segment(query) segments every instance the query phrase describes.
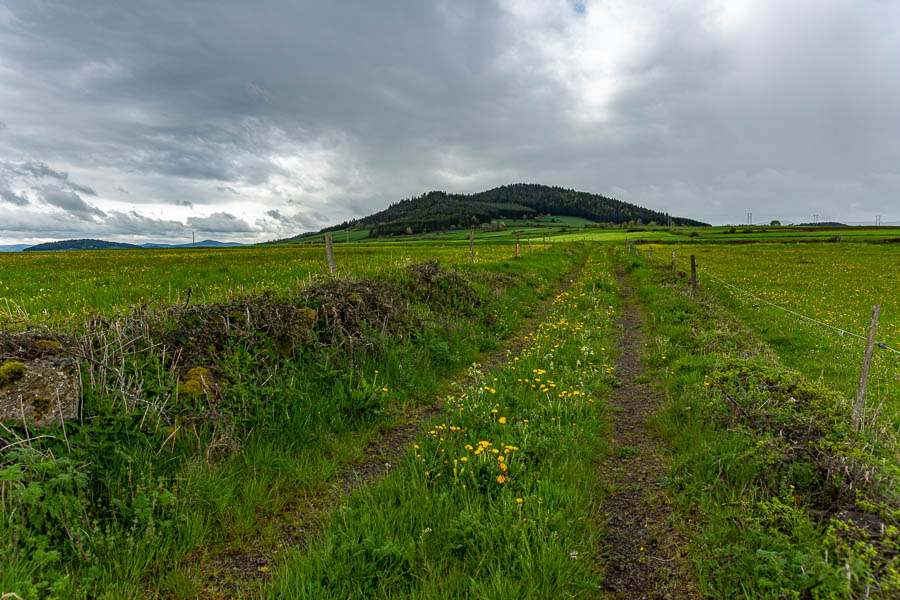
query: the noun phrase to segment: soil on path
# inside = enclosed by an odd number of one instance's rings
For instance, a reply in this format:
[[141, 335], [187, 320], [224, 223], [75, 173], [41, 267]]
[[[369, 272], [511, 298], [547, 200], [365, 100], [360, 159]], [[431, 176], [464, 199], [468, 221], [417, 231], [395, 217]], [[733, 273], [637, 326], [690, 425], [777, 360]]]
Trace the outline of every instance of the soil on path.
[[[401, 417], [399, 424], [387, 430], [364, 449], [365, 458], [356, 464], [348, 465], [335, 476], [323, 492], [296, 498], [275, 519], [279, 533], [277, 546], [267, 545], [239, 552], [227, 551], [201, 558], [202, 598], [209, 599], [241, 597], [250, 587], [269, 580], [281, 553], [285, 550], [305, 547], [317, 530], [323, 516], [361, 487], [373, 484], [390, 473], [406, 452], [425, 421], [443, 411], [440, 400], [432, 404], [410, 408]], [[518, 350], [525, 342], [525, 337], [549, 311], [554, 298], [568, 289], [579, 278], [587, 257], [563, 276], [553, 295], [535, 311], [533, 315], [519, 327], [517, 335], [503, 342], [501, 348], [484, 357], [480, 365], [482, 371], [489, 372], [508, 359], [509, 353]], [[446, 386], [444, 396], [472, 385], [474, 378], [465, 376]]]
[[605, 547], [606, 568], [605, 587], [609, 597], [633, 600], [642, 599], [677, 599], [700, 598], [690, 578], [683, 552], [686, 544], [670, 521], [671, 505], [660, 485], [667, 472], [663, 455], [664, 446], [648, 421], [658, 410], [664, 397], [662, 392], [652, 385], [646, 374], [643, 361], [645, 343], [643, 311], [634, 299], [632, 289], [621, 268], [617, 266], [617, 275], [623, 291], [623, 309], [619, 322], [621, 328], [620, 351], [616, 371], [620, 386], [613, 391], [610, 400], [613, 416], [613, 448], [601, 468], [612, 489], [602, 508], [607, 517]]

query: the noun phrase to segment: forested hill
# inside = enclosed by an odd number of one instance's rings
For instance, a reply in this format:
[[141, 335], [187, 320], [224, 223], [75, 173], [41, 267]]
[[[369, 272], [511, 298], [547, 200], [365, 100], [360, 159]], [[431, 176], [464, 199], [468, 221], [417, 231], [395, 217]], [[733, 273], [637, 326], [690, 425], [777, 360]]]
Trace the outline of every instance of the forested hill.
[[77, 239], [73, 240], [68, 240], [44, 243], [26, 248], [25, 251], [44, 251], [67, 250], [96, 250], [119, 249], [131, 249], [140, 248], [138, 246], [131, 244], [92, 239]]
[[[656, 223], [661, 225], [668, 222], [667, 214], [596, 194], [534, 184], [512, 184], [469, 195], [433, 191], [418, 197], [402, 200], [381, 211], [351, 223], [345, 223], [330, 229], [343, 229], [349, 225], [371, 229], [371, 235], [390, 235], [411, 232], [416, 233], [466, 227], [501, 219], [529, 219], [544, 215], [581, 217], [592, 221], [617, 224], [640, 221], [644, 224]], [[691, 219], [674, 216], [672, 224], [684, 226], [702, 226], [707, 224]]]

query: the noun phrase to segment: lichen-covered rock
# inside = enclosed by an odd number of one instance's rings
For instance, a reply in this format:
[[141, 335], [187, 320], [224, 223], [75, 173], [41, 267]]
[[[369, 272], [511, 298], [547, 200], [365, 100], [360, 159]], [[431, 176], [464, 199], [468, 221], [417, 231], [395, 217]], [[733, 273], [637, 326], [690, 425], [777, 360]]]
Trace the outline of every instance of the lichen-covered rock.
[[0, 368], [16, 374], [0, 387], [0, 422], [10, 422], [21, 425], [24, 421], [29, 427], [40, 427], [57, 424], [63, 419], [72, 419], [77, 418], [79, 399], [78, 373], [72, 358], [54, 357], [24, 362], [8, 361], [0, 364]]

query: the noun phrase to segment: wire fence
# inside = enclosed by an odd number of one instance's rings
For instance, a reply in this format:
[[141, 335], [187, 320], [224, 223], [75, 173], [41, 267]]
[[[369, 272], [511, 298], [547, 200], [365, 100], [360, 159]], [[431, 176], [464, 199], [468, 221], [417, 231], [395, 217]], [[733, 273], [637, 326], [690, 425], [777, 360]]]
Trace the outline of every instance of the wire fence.
[[[867, 336], [861, 335], [843, 328], [837, 327], [783, 306], [777, 304], [732, 284], [720, 278], [706, 269], [700, 267], [696, 267], [698, 271], [718, 282], [730, 289], [777, 309], [783, 311], [810, 322], [835, 331], [841, 336], [847, 335], [863, 340], [867, 340]], [[895, 349], [882, 342], [876, 340], [875, 345], [882, 349], [887, 350], [895, 354], [900, 355], [900, 350]]]
[[[690, 255], [689, 261], [673, 252], [671, 264], [673, 271], [679, 268], [689, 274], [694, 295], [697, 291], [697, 277], [738, 301], [749, 300], [749, 306], [769, 323], [758, 323], [762, 329], [760, 333], [768, 339], [772, 334], [772, 324], [776, 329], [772, 342], [785, 335], [790, 336], [791, 323], [802, 323], [813, 326], [823, 333], [820, 344], [813, 335], [810, 342], [800, 344], [808, 347], [808, 354], [801, 353], [788, 360], [797, 368], [813, 375], [809, 370], [820, 371], [820, 380], [828, 373], [828, 379], [835, 389], [844, 389], [851, 398], [855, 396], [852, 408], [853, 429], [867, 428], [879, 422], [881, 431], [893, 431], [900, 422], [900, 405], [896, 401], [900, 392], [900, 350], [874, 338], [880, 313], [874, 306], [869, 332], [872, 338], [842, 326], [837, 326], [793, 308], [788, 307], [761, 296], [758, 292], [745, 289], [696, 264], [696, 255]], [[652, 245], [644, 255], [633, 245], [626, 244], [627, 249], [639, 256], [645, 256], [658, 265], [661, 261], [653, 261]], [[836, 344], [827, 343], [825, 333], [834, 334], [842, 341]], [[871, 397], [874, 393], [878, 400], [866, 402], [867, 388]], [[773, 316], [781, 313], [787, 317], [782, 321]], [[862, 368], [858, 371], [858, 360], [862, 356]], [[835, 313], [826, 307], [824, 314]], [[872, 353], [876, 347], [884, 352]], [[863, 340], [864, 351], [857, 340]], [[766, 316], [767, 309], [775, 310]], [[894, 328], [889, 321], [889, 329]]]
[[[696, 271], [701, 273], [726, 287], [730, 290], [746, 296], [779, 310], [811, 323], [815, 324], [836, 332], [842, 337], [846, 335], [866, 341], [868, 337], [844, 328], [835, 326], [787, 307], [778, 304], [762, 297], [755, 293], [739, 287], [725, 280], [699, 265], [695, 265]], [[900, 357], [900, 351], [880, 341], [875, 340], [875, 345], [881, 349], [886, 350]], [[647, 253], [652, 261], [652, 250]], [[631, 246], [635, 252], [639, 252], [636, 247]], [[673, 261], [677, 261], [673, 252]], [[683, 266], [690, 268], [685, 262]]]

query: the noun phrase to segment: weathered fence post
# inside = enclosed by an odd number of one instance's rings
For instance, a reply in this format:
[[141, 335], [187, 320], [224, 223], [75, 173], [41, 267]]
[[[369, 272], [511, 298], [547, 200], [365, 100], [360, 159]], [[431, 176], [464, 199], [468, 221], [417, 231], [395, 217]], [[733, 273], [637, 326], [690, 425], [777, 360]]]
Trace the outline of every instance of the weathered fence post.
[[548, 246], [552, 246], [551, 236], [551, 232], [548, 231], [547, 236], [547, 240]]
[[857, 431], [861, 430], [863, 418], [865, 410], [865, 397], [866, 393], [870, 367], [873, 354], [881, 305], [873, 305], [870, 325], [868, 333], [856, 398], [854, 404], [852, 414], [852, 423], [853, 429]]
[[519, 258], [520, 244], [519, 238], [520, 234], [519, 232], [516, 232], [515, 253], [515, 258]]
[[532, 254], [533, 252], [533, 247], [531, 237], [529, 237], [528, 240], [530, 251]]
[[469, 242], [470, 240], [470, 263], [474, 263], [474, 227], [470, 229]]
[[676, 255], [674, 249], [672, 252], [672, 268], [674, 272], [676, 269]]
[[334, 256], [332, 236], [332, 232], [325, 232], [326, 251], [327, 257], [328, 262], [329, 270], [332, 276], [336, 275], [336, 265]]
[[692, 297], [697, 297], [698, 290], [697, 289], [697, 279], [696, 270], [695, 255], [692, 254], [690, 257], [691, 271], [691, 283]]
[[652, 246], [649, 246], [648, 251], [648, 257], [651, 262], [652, 262], [653, 258], [653, 255]]

